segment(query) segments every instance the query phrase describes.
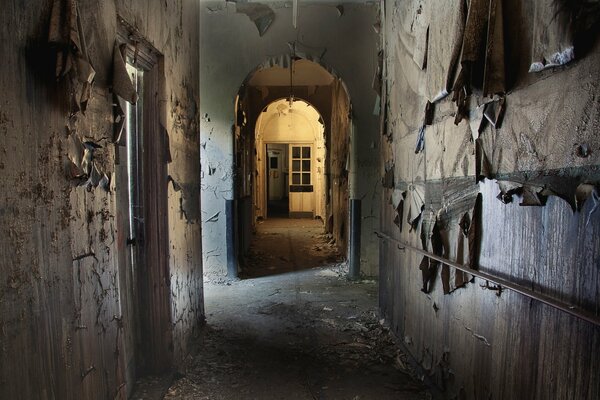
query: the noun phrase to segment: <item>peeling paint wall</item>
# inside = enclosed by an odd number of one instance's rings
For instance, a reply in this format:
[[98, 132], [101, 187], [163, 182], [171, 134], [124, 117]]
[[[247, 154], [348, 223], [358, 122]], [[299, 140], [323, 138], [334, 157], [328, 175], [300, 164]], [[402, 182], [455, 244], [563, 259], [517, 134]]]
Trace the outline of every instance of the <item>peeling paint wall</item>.
[[[133, 386], [135, 375], [135, 317], [132, 310], [133, 294], [126, 282], [127, 250], [127, 207], [126, 184], [118, 179], [120, 166], [116, 157], [116, 146], [110, 143], [113, 130], [113, 100], [110, 91], [113, 48], [117, 30], [117, 14], [133, 26], [164, 56], [167, 98], [162, 100], [169, 112], [164, 123], [170, 138], [172, 161], [167, 170], [189, 193], [169, 191], [169, 258], [174, 348], [170, 349], [176, 361], [185, 356], [189, 339], [203, 319], [201, 245], [199, 216], [198, 53], [198, 4], [194, 2], [128, 1], [79, 1], [78, 5], [91, 63], [97, 72], [87, 113], [69, 121], [69, 86], [66, 81], [56, 82], [53, 63], [47, 40], [52, 1], [41, 0], [29, 2], [10, 1], [5, 5], [1, 24], [3, 65], [0, 77], [3, 94], [0, 104], [0, 182], [4, 190], [0, 200], [0, 292], [0, 398], [46, 398], [75, 399], [126, 398]], [[109, 191], [76, 186], [67, 178], [68, 126], [78, 134], [101, 145], [94, 153], [96, 165], [112, 179]], [[191, 198], [189, 217], [183, 217], [180, 208], [180, 196]]]
[[169, 184], [168, 210], [169, 232], [169, 262], [171, 293], [171, 322], [173, 326], [173, 353], [176, 364], [188, 353], [187, 345], [191, 337], [195, 335], [204, 317], [202, 279], [200, 205], [200, 192], [199, 83], [198, 51], [199, 33], [199, 6], [196, 2], [180, 0], [173, 2], [145, 2], [131, 0], [120, 2], [117, 12], [136, 28], [164, 55], [166, 83], [166, 128], [168, 132], [170, 150], [173, 161], [168, 164], [168, 175], [180, 186], [181, 190], [175, 190], [174, 186]]
[[[597, 32], [589, 33], [587, 45], [575, 46], [576, 60], [563, 66], [534, 73], [528, 71], [536, 55], [531, 52], [540, 43], [534, 28], [544, 21], [539, 8], [542, 2], [514, 0], [479, 2], [413, 0], [403, 2], [385, 1], [384, 24], [386, 123], [381, 155], [381, 174], [385, 183], [382, 199], [381, 231], [399, 241], [432, 252], [459, 263], [508, 280], [599, 315], [600, 213], [594, 211], [593, 195], [577, 207], [575, 189], [582, 183], [598, 188], [600, 158], [598, 80], [600, 73], [600, 43]], [[384, 238], [380, 243], [380, 308], [391, 327], [446, 398], [473, 399], [498, 399], [597, 398], [600, 394], [599, 360], [600, 327], [523, 296], [456, 272]], [[479, 23], [484, 53], [473, 65], [467, 58], [469, 35], [461, 36]], [[503, 23], [502, 43], [483, 19], [473, 21], [477, 7], [484, 7], [486, 19], [489, 3], [500, 18], [492, 20], [497, 33]], [[504, 114], [495, 127], [482, 113], [491, 99], [490, 108], [504, 102]], [[483, 96], [485, 85], [500, 84], [498, 72], [506, 73], [505, 90], [494, 91], [495, 97]], [[466, 68], [471, 68], [468, 79], [462, 74]], [[492, 121], [499, 114], [490, 113]]]
[[[378, 186], [372, 184], [377, 178], [378, 117], [372, 114], [377, 95], [370, 86], [376, 68], [379, 39], [373, 28], [378, 16], [377, 5], [347, 4], [341, 17], [333, 3], [324, 2], [320, 5], [313, 3], [300, 5], [298, 31], [292, 27], [292, 9], [281, 2], [263, 2], [273, 10], [274, 20], [262, 36], [250, 18], [242, 13], [237, 13], [233, 2], [211, 1], [202, 3], [201, 16], [201, 109], [202, 205], [204, 262], [206, 274], [226, 274], [225, 200], [233, 198], [233, 178], [232, 174], [233, 148], [234, 101], [240, 87], [250, 72], [270, 57], [290, 54], [287, 43], [298, 40], [304, 44], [326, 51], [322, 62], [337, 71], [348, 87], [352, 101], [359, 148], [374, 150], [359, 152], [360, 176], [358, 180], [357, 197], [363, 198], [363, 240], [362, 245], [363, 271], [368, 274], [376, 274], [378, 248], [371, 232], [378, 226], [379, 215]], [[215, 173], [208, 175], [209, 168], [216, 168]], [[218, 220], [212, 219], [218, 212], [220, 216]]]

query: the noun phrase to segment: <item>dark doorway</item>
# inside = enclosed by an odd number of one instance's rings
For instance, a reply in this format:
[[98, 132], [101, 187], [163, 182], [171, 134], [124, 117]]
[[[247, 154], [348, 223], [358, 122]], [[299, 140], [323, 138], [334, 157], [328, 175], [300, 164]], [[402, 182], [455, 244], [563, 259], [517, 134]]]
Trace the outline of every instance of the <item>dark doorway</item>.
[[266, 144], [267, 161], [266, 169], [268, 178], [267, 181], [267, 192], [268, 196], [267, 207], [267, 218], [289, 218], [289, 177], [288, 144]]

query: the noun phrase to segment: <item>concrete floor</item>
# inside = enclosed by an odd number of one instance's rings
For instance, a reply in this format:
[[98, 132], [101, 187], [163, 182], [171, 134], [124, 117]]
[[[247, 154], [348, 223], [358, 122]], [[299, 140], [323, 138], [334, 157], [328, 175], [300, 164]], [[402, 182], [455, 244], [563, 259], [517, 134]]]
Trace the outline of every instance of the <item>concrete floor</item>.
[[[188, 359], [185, 367], [166, 393], [165, 399], [209, 399], [213, 400], [328, 399], [362, 400], [367, 399], [430, 399], [431, 395], [409, 367], [406, 356], [399, 351], [391, 335], [378, 319], [376, 310], [377, 288], [375, 281], [348, 282], [344, 264], [338, 263], [323, 265], [338, 253], [329, 243], [318, 222], [303, 220], [267, 221], [260, 226], [253, 247], [253, 267], [246, 270], [247, 275], [257, 275], [262, 277], [241, 280], [229, 283], [205, 282], [205, 304], [207, 324], [196, 344], [197, 349]], [[257, 257], [270, 248], [277, 253]]]
[[269, 218], [258, 222], [251, 249], [240, 273], [241, 278], [256, 277], [303, 270], [331, 264], [342, 261], [344, 257], [338, 250], [331, 236], [325, 234], [322, 222], [316, 219]]

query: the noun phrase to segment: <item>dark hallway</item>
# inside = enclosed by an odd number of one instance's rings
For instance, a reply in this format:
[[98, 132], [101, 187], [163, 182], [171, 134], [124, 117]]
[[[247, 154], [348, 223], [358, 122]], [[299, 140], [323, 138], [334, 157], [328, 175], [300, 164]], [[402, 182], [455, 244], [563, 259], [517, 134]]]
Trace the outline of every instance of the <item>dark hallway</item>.
[[359, 400], [398, 399], [473, 400], [596, 400], [600, 398], [600, 9], [598, 0], [3, 0], [0, 28], [0, 388], [0, 400], [258, 399]]

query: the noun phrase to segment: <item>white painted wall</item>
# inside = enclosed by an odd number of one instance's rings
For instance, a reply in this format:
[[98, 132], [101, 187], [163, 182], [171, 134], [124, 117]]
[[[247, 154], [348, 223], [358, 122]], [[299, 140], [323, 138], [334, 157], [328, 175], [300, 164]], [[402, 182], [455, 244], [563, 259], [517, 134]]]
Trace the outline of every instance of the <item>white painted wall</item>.
[[[301, 5], [297, 29], [292, 28], [291, 9], [282, 3], [267, 3], [274, 9], [275, 19], [267, 32], [260, 38], [256, 27], [247, 16], [235, 12], [235, 4], [222, 1], [202, 1], [201, 6], [200, 60], [201, 124], [202, 201], [202, 229], [205, 272], [209, 274], [226, 274], [225, 222], [224, 215], [225, 200], [232, 198], [233, 179], [232, 175], [233, 143], [231, 128], [234, 122], [234, 101], [241, 84], [251, 71], [270, 57], [289, 53], [288, 43], [297, 40], [307, 45], [326, 49], [322, 62], [336, 70], [347, 86], [352, 101], [356, 140], [358, 174], [356, 196], [363, 199], [363, 214], [362, 269], [369, 274], [376, 274], [378, 262], [378, 244], [372, 233], [379, 225], [379, 189], [377, 184], [380, 180], [378, 168], [379, 120], [373, 113], [376, 97], [371, 85], [377, 62], [379, 39], [373, 28], [379, 13], [377, 5], [346, 4], [341, 18], [333, 3]], [[210, 218], [218, 213], [218, 218]]]

